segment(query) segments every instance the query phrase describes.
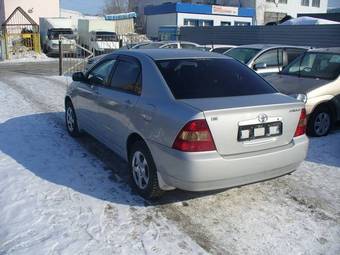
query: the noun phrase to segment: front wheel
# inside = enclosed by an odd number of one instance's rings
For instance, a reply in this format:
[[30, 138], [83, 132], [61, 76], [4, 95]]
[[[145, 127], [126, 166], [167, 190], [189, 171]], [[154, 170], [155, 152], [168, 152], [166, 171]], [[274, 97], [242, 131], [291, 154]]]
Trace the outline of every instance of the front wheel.
[[72, 104], [73, 103], [68, 102], [65, 107], [65, 121], [67, 130], [69, 134], [73, 137], [77, 137], [81, 135], [80, 130], [79, 132], [78, 124], [74, 108]]
[[328, 108], [324, 106], [320, 106], [312, 113], [308, 121], [308, 125], [307, 130], [308, 134], [311, 136], [319, 137], [327, 135], [331, 129], [332, 125], [332, 117], [331, 113]]
[[129, 159], [130, 171], [133, 187], [138, 193], [145, 198], [149, 199], [158, 197], [162, 195], [163, 193], [159, 186], [157, 174], [157, 170], [155, 165], [151, 154], [148, 148], [145, 143], [141, 141], [138, 141], [132, 145], [130, 151]]

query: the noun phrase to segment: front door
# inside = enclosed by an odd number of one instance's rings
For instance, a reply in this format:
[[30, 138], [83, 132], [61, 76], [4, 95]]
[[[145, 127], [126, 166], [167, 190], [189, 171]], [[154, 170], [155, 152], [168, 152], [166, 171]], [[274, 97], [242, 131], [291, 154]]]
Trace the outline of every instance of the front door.
[[78, 87], [78, 96], [77, 100], [78, 114], [79, 121], [82, 129], [84, 129], [96, 137], [99, 130], [98, 115], [98, 108], [97, 104], [98, 94], [98, 89], [106, 85], [115, 62], [115, 59], [109, 59], [99, 63], [93, 68], [88, 72], [86, 82], [81, 82]]

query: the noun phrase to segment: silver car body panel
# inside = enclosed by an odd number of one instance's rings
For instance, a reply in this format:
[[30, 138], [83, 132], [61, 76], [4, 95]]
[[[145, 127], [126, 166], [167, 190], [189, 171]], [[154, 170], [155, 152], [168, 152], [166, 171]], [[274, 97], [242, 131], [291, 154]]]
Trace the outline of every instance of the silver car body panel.
[[[69, 88], [66, 96], [72, 100], [78, 119], [79, 128], [89, 133], [114, 151], [127, 161], [127, 141], [130, 135], [137, 134], [145, 141], [151, 152], [157, 167], [161, 188], [168, 189], [175, 187], [190, 190], [209, 190], [245, 184], [279, 176], [294, 171], [307, 155], [308, 140], [305, 135], [295, 138], [293, 137], [299, 118], [299, 112], [305, 106], [300, 102], [281, 94], [271, 94], [246, 97], [241, 97], [176, 100], [173, 96], [154, 60], [171, 59], [212, 58], [229, 58], [224, 55], [201, 51], [187, 50], [137, 50], [121, 51], [109, 55], [110, 59], [120, 55], [126, 55], [136, 58], [142, 67], [142, 92], [140, 96], [130, 94], [103, 87], [94, 87], [82, 82], [73, 82]], [[185, 124], [192, 119], [206, 119], [217, 147], [217, 151], [186, 153], [173, 149], [172, 145], [177, 135]], [[260, 113], [265, 113], [271, 118], [279, 118], [283, 123], [284, 130], [282, 136], [269, 139], [259, 139], [255, 142], [237, 142], [237, 132], [239, 124], [245, 121], [256, 121]]]

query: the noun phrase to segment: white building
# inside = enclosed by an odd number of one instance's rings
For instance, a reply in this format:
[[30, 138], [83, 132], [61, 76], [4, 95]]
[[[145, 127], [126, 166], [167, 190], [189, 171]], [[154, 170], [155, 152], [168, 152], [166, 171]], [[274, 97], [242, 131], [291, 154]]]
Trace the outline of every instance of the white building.
[[251, 7], [256, 9], [256, 25], [262, 25], [273, 21], [277, 21], [283, 18], [284, 16], [289, 15], [295, 18], [297, 17], [297, 14], [310, 13], [326, 13], [328, 6], [328, 0], [217, 0], [216, 3], [219, 4], [232, 6]]
[[17, 7], [21, 7], [38, 25], [39, 23], [39, 17], [59, 17], [60, 13], [60, 9], [59, 0], [0, 0], [0, 25], [8, 18]]
[[221, 6], [196, 4], [182, 3], [167, 3], [161, 5], [145, 7], [144, 13], [146, 17], [146, 33], [149, 38], [158, 38], [159, 32], [161, 27], [170, 26], [174, 27], [191, 26], [243, 26], [252, 25], [255, 14], [255, 10], [252, 8], [244, 8]]

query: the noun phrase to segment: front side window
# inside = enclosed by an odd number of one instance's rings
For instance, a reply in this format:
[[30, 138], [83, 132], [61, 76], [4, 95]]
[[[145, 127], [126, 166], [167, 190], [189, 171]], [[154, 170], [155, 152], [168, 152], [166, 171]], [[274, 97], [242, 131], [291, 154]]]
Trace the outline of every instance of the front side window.
[[221, 21], [221, 26], [230, 26], [231, 24], [231, 22], [227, 22]]
[[139, 64], [137, 61], [133, 61], [127, 60], [123, 59], [125, 60], [119, 60], [117, 64], [116, 68], [111, 81], [111, 88], [122, 91], [134, 94], [140, 95], [141, 91], [141, 69]]
[[339, 76], [340, 72], [340, 54], [322, 53], [308, 53], [298, 58], [286, 67], [282, 72], [282, 74], [298, 76], [304, 77], [317, 78], [331, 80], [335, 79]]
[[225, 55], [232, 57], [245, 64], [247, 64], [250, 60], [256, 56], [256, 55], [260, 50], [261, 49], [245, 48], [233, 48], [226, 52]]
[[186, 49], [195, 49], [198, 47], [196, 45], [188, 43], [181, 43], [181, 48]]
[[282, 66], [282, 57], [283, 53], [282, 49], [273, 49], [275, 50], [270, 50], [264, 53], [258, 57], [255, 61], [255, 65], [261, 65], [269, 67], [278, 66]]
[[178, 47], [177, 43], [171, 43], [173, 44], [168, 44], [164, 46], [160, 47], [162, 48], [167, 49], [177, 49]]
[[232, 59], [181, 59], [165, 60], [155, 61], [172, 93], [176, 99], [208, 98], [221, 97], [243, 96], [250, 95], [274, 93], [277, 91], [254, 72], [247, 67]]
[[91, 83], [95, 85], [106, 85], [108, 81], [111, 71], [116, 61], [117, 60], [106, 60], [102, 62], [95, 67], [89, 72], [87, 77], [90, 82]]

